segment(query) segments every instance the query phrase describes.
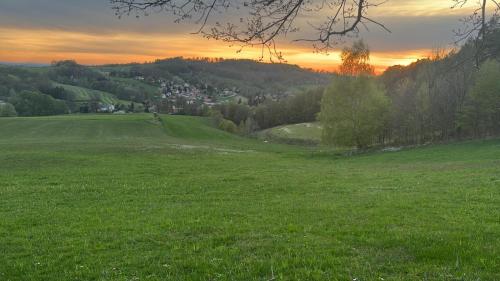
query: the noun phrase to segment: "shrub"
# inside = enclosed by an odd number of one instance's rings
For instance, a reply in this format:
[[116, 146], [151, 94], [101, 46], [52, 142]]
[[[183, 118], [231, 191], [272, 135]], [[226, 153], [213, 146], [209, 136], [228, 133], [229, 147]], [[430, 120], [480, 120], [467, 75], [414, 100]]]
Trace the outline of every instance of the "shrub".
[[0, 103], [0, 117], [12, 117], [17, 116], [17, 113], [13, 105], [9, 103]]
[[9, 102], [15, 107], [15, 109], [20, 116], [38, 116], [55, 115], [68, 113], [68, 108], [65, 102], [60, 100], [57, 100], [48, 95], [35, 92], [27, 91], [23, 91], [9, 98]]

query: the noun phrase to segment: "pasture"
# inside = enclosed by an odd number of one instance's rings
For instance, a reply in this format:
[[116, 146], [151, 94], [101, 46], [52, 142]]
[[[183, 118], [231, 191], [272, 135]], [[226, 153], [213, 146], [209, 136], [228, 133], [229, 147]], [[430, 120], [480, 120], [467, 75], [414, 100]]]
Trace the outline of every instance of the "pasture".
[[63, 87], [66, 90], [72, 95], [69, 98], [69, 100], [82, 102], [83, 101], [87, 101], [96, 100], [106, 104], [117, 104], [120, 100], [113, 95], [109, 93], [97, 90], [89, 89], [81, 87], [66, 84], [54, 83], [55, 86]]
[[320, 143], [321, 139], [322, 130], [321, 126], [318, 121], [313, 123], [306, 123], [294, 124], [279, 126], [264, 130], [258, 133], [258, 138], [274, 141], [286, 143], [311, 144], [316, 144]]
[[151, 115], [95, 115], [0, 119], [0, 280], [12, 281], [39, 280], [500, 280], [500, 140], [466, 142], [392, 152], [376, 152], [348, 157], [332, 149], [275, 144], [228, 134], [212, 127], [209, 119], [180, 116], [161, 116], [161, 122], [154, 121]]

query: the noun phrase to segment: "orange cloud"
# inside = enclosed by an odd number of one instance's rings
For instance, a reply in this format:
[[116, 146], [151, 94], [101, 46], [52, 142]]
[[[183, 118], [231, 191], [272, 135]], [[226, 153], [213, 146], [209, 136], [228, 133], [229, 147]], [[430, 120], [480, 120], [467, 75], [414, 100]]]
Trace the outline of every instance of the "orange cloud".
[[[231, 47], [218, 41], [208, 40], [188, 34], [182, 35], [139, 34], [135, 33], [95, 34], [57, 30], [39, 29], [14, 29], [0, 28], [0, 61], [48, 63], [55, 60], [74, 59], [83, 64], [97, 64], [120, 63], [153, 61], [159, 58], [163, 58], [179, 56], [190, 57], [217, 57], [241, 59], [245, 58], [256, 59], [261, 55], [261, 50], [257, 48], [245, 48], [239, 52], [237, 47]], [[328, 55], [315, 53], [310, 49], [294, 45], [284, 45], [280, 47], [288, 63], [296, 64], [305, 67], [320, 70], [332, 71], [336, 69], [340, 61], [338, 52], [332, 52]], [[399, 64], [406, 65], [429, 54], [429, 50], [413, 50], [401, 52], [372, 52], [372, 61], [379, 73], [391, 65]]]

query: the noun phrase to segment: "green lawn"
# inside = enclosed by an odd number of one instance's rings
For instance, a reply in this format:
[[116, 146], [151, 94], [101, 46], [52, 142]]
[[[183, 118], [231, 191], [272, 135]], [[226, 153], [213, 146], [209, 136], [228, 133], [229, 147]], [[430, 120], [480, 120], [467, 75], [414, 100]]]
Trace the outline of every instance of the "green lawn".
[[281, 142], [290, 143], [315, 144], [320, 144], [322, 130], [319, 122], [315, 122], [313, 123], [305, 123], [286, 125], [276, 127], [264, 130], [258, 133], [258, 136], [263, 139]]
[[195, 117], [162, 116], [162, 122], [154, 122], [151, 115], [75, 115], [53, 117], [0, 119], [0, 280], [324, 280], [500, 280], [500, 141], [494, 140], [435, 146], [397, 152], [375, 153], [347, 157], [320, 147], [315, 148], [274, 144], [227, 134], [211, 127], [209, 120]]
[[115, 104], [121, 101], [110, 93], [105, 92], [76, 86], [58, 83], [54, 83], [55, 86], [63, 87], [66, 90], [72, 95], [70, 100], [79, 101], [89, 101], [95, 99], [103, 103], [110, 104]]

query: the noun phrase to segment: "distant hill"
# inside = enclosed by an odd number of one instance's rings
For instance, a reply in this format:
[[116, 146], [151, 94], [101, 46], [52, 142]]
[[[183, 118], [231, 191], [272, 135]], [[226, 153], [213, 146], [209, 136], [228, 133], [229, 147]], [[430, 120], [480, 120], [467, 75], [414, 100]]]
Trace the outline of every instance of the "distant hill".
[[262, 63], [250, 60], [195, 59], [171, 58], [150, 63], [94, 66], [83, 66], [74, 61], [61, 61], [46, 65], [25, 63], [21, 64], [0, 64], [0, 100], [7, 101], [22, 92], [31, 92], [31, 98], [54, 99], [66, 102], [68, 112], [96, 112], [98, 108], [113, 105], [121, 110], [139, 110], [127, 107], [133, 102], [144, 104], [148, 107], [162, 112], [199, 115], [204, 104], [210, 106], [217, 103], [235, 102], [255, 105], [269, 98], [276, 100], [315, 87], [322, 86], [329, 83], [332, 74], [315, 72], [295, 65]]
[[35, 63], [26, 62], [24, 63], [10, 62], [6, 62], [0, 61], [0, 65], [15, 66], [19, 66], [36, 67], [45, 67], [50, 65], [51, 64]]
[[153, 63], [139, 64], [111, 65], [95, 67], [102, 71], [109, 72], [111, 76], [131, 78], [140, 77], [148, 82], [153, 83], [159, 79], [185, 82], [199, 86], [208, 86], [216, 88], [236, 88], [244, 96], [249, 97], [261, 94], [269, 94], [278, 95], [290, 93], [312, 86], [324, 85], [330, 82], [332, 73], [320, 73], [307, 69], [303, 69], [296, 65], [263, 63], [251, 60], [223, 60], [195, 59], [171, 58], [172, 59], [159, 60]]

